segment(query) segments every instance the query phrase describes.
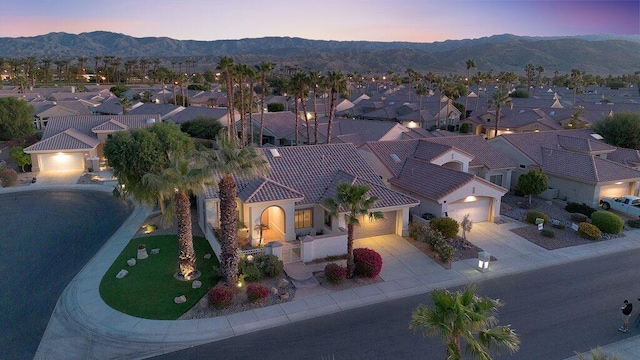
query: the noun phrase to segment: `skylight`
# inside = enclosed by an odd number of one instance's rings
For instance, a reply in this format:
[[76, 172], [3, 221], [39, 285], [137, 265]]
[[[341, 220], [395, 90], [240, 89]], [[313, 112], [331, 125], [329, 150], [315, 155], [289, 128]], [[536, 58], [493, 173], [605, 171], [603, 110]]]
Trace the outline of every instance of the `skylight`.
[[391, 159], [396, 163], [400, 163], [401, 161], [399, 157], [394, 153], [390, 154]]
[[272, 148], [270, 149], [269, 150], [273, 158], [277, 158], [281, 157], [281, 155], [278, 150], [279, 149]]
[[594, 138], [599, 140], [603, 140], [603, 137], [600, 135], [596, 133], [593, 133], [589, 135]]

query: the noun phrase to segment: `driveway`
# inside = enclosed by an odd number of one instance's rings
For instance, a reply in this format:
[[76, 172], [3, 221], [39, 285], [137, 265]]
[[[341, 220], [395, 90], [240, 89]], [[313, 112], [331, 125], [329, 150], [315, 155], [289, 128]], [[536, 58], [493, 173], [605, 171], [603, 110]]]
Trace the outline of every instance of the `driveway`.
[[109, 191], [33, 190], [0, 194], [0, 275], [0, 288], [2, 292], [0, 299], [0, 328], [2, 332], [0, 339], [0, 359], [32, 359], [60, 294], [71, 280], [132, 212], [129, 205], [114, 198]]

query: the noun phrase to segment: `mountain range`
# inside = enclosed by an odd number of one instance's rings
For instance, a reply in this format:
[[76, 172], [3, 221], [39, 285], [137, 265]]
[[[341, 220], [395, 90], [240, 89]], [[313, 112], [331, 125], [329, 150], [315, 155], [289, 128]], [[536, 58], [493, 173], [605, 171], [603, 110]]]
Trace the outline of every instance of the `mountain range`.
[[547, 73], [566, 73], [575, 68], [588, 73], [606, 76], [632, 73], [640, 70], [640, 35], [589, 35], [569, 37], [530, 37], [507, 34], [471, 39], [427, 43], [405, 42], [337, 41], [313, 40], [291, 37], [272, 37], [210, 41], [178, 40], [165, 37], [151, 37], [137, 38], [113, 32], [97, 31], [78, 34], [57, 32], [33, 37], [0, 38], [0, 56], [5, 58], [33, 56], [37, 57], [64, 58], [88, 57], [91, 64], [94, 56], [112, 55], [123, 58], [160, 58], [164, 60], [178, 62], [188, 59], [195, 60], [198, 68], [209, 68], [215, 65], [221, 56], [227, 55], [242, 63], [252, 64], [268, 61], [281, 65], [320, 70], [339, 70], [347, 72], [380, 73], [391, 71], [404, 73], [406, 69], [412, 68], [420, 72], [452, 73], [466, 73], [466, 60], [472, 58], [478, 67], [472, 71], [511, 71], [522, 74], [527, 63], [544, 66]]

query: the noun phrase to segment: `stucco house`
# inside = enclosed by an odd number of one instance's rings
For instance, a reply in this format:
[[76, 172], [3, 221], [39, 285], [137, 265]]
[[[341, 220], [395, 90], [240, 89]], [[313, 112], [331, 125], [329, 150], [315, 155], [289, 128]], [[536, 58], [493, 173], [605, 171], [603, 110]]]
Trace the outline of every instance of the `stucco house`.
[[85, 170], [92, 168], [97, 169], [103, 156], [103, 148], [107, 138], [116, 132], [136, 128], [149, 127], [156, 123], [160, 122], [160, 115], [102, 115], [54, 117], [50, 118], [40, 141], [24, 149], [24, 152], [32, 156], [32, 171]]
[[492, 148], [479, 136], [454, 136], [421, 139], [379, 142], [369, 142], [360, 149], [361, 153], [374, 169], [391, 188], [402, 192], [420, 200], [420, 206], [412, 210], [414, 214], [431, 213], [438, 217], [446, 216], [461, 221], [467, 213], [474, 222], [495, 221], [499, 219], [501, 198], [508, 190], [511, 180], [511, 174], [516, 165], [512, 161]]
[[[334, 197], [337, 185], [342, 182], [371, 186], [370, 195], [380, 198], [373, 210], [383, 212], [385, 219], [379, 220], [363, 217], [355, 231], [355, 238], [389, 234], [406, 235], [408, 230], [409, 209], [419, 204], [416, 199], [386, 187], [380, 178], [360, 155], [352, 144], [327, 144], [303, 146], [273, 147], [258, 149], [272, 167], [266, 176], [238, 182], [238, 194], [237, 199], [239, 221], [246, 225], [252, 245], [257, 245], [260, 239], [260, 224], [270, 229], [263, 242], [291, 242], [302, 236], [311, 235], [315, 243], [326, 248], [318, 256], [346, 254], [346, 226], [343, 215], [332, 217], [323, 203], [324, 198]], [[220, 227], [218, 190], [211, 186], [197, 201], [198, 206], [199, 222], [209, 237], [213, 236], [213, 229]]]
[[488, 143], [518, 164], [514, 174], [513, 188], [517, 183], [517, 178], [531, 169], [541, 169], [548, 177], [548, 197], [556, 197], [573, 202], [584, 203], [592, 207], [597, 207], [601, 198], [607, 196], [638, 195], [640, 180], [640, 171], [626, 164], [627, 160], [633, 162], [629, 152], [619, 151], [617, 147], [606, 144], [595, 136], [590, 129], [582, 129], [510, 134], [504, 134], [489, 140]]

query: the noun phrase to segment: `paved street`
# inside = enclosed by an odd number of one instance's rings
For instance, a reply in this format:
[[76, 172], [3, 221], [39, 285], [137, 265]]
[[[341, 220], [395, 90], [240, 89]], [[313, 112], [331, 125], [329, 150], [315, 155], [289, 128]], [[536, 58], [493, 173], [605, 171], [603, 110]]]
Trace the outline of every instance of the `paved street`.
[[0, 307], [0, 359], [32, 359], [58, 299], [64, 288], [131, 213], [129, 205], [115, 199], [109, 192], [86, 191], [49, 190], [45, 191], [28, 191], [0, 194]]
[[[501, 355], [495, 359], [564, 359], [573, 356], [575, 351], [587, 351], [596, 346], [609, 344], [640, 334], [634, 326], [627, 335], [616, 331], [620, 324], [620, 303], [626, 298], [633, 301], [636, 308], [633, 319], [640, 310], [637, 271], [640, 249], [624, 252], [484, 281], [478, 284], [478, 293], [502, 300], [507, 304], [499, 310], [500, 324], [511, 324], [518, 333], [522, 342], [521, 350], [513, 356]], [[342, 312], [228, 339], [161, 356], [155, 359], [207, 359], [211, 358], [244, 359], [258, 356], [263, 359], [443, 359], [444, 347], [437, 338], [423, 338], [410, 332], [408, 326], [411, 312], [418, 304], [426, 301], [428, 295], [419, 295]]]

